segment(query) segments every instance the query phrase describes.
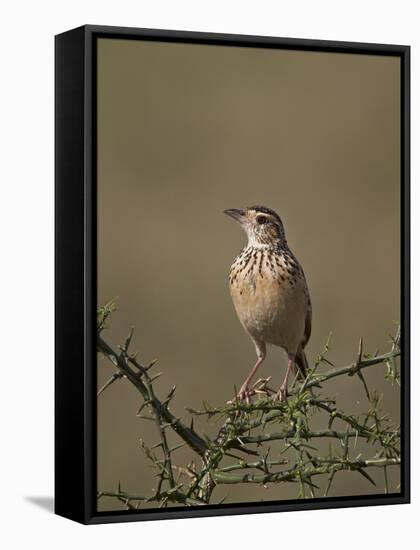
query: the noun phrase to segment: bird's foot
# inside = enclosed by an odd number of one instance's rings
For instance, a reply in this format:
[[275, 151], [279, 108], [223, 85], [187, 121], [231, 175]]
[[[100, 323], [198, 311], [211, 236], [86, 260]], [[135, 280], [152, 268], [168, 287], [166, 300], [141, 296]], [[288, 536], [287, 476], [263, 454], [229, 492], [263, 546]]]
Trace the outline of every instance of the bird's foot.
[[227, 402], [229, 404], [233, 404], [239, 401], [244, 402], [247, 404], [250, 404], [250, 400], [252, 393], [247, 385], [244, 384], [239, 391], [235, 398]]
[[288, 391], [287, 386], [283, 386], [283, 384], [275, 395], [273, 399], [276, 401], [281, 401], [283, 402], [287, 400]]

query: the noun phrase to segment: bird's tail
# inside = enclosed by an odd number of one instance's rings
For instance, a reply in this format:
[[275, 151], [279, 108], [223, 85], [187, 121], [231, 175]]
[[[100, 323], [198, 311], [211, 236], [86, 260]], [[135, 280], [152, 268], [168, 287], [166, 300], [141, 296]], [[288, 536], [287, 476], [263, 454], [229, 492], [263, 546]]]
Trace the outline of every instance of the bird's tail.
[[297, 373], [298, 374], [300, 379], [303, 380], [306, 378], [308, 371], [309, 367], [305, 352], [301, 346], [299, 346], [298, 350], [295, 357], [295, 365]]

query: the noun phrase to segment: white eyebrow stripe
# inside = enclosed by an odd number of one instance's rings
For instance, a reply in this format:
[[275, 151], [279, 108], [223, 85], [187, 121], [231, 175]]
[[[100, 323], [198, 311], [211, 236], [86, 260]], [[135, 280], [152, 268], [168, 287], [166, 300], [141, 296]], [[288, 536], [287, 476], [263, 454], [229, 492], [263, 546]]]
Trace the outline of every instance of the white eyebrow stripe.
[[257, 217], [262, 216], [271, 221], [277, 222], [277, 219], [275, 218], [271, 215], [264, 212], [262, 212], [256, 211], [256, 215]]

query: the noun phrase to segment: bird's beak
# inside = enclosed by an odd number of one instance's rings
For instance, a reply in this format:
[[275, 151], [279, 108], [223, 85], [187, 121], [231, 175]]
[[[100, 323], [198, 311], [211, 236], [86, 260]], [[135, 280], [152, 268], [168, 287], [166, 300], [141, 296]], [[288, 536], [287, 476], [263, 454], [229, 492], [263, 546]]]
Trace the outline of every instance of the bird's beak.
[[242, 223], [246, 220], [245, 211], [242, 209], [238, 209], [232, 208], [234, 209], [228, 209], [224, 210], [224, 213], [241, 223]]

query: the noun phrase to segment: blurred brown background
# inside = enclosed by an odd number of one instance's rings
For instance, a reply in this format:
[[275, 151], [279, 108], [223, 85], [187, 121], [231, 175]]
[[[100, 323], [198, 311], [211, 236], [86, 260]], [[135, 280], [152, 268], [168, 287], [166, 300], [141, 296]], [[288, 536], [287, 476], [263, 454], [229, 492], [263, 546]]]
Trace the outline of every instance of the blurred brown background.
[[[333, 332], [331, 359], [337, 366], [348, 364], [355, 356], [360, 335], [364, 337], [367, 351], [387, 350], [387, 340], [400, 316], [399, 145], [399, 59], [388, 57], [101, 39], [98, 48], [98, 305], [118, 296], [118, 309], [105, 336], [112, 345], [121, 344], [132, 324], [136, 329], [133, 347], [145, 363], [157, 356], [163, 375], [155, 386], [162, 396], [176, 383], [177, 391], [172, 410], [188, 420], [184, 405], [200, 408], [203, 398], [216, 406], [232, 397], [234, 384], [239, 387], [255, 360], [254, 349], [235, 316], [228, 289], [227, 274], [232, 261], [246, 241], [239, 227], [222, 213], [225, 208], [261, 204], [274, 208], [282, 217], [289, 243], [305, 270], [313, 302], [313, 332], [307, 350], [310, 361], [322, 350], [329, 332]], [[135, 417], [141, 399], [128, 382], [116, 383], [98, 399], [98, 489], [114, 490], [119, 480], [124, 491], [149, 493], [154, 485], [153, 473], [139, 446], [139, 436], [152, 445], [157, 439], [154, 426]], [[267, 488], [240, 485], [219, 488], [215, 496], [228, 494], [227, 502], [296, 498], [297, 487], [284, 485]], [[330, 396], [336, 396], [340, 405], [354, 411], [368, 409], [362, 388], [357, 378], [342, 377], [328, 386]], [[375, 367], [365, 374], [370, 387], [384, 393], [383, 407], [398, 422], [399, 392], [383, 381], [383, 367]], [[378, 491], [356, 472], [337, 474], [331, 495], [363, 494]], [[259, 375], [273, 375], [273, 385], [279, 386], [286, 363], [282, 350], [271, 348]], [[102, 384], [113, 372], [109, 363], [99, 357], [98, 383]], [[102, 499], [101, 510], [123, 508], [120, 502]], [[188, 451], [177, 450], [180, 465], [189, 459]], [[390, 489], [396, 490], [398, 475], [393, 470]], [[211, 435], [216, 427], [210, 423], [203, 427]]]

